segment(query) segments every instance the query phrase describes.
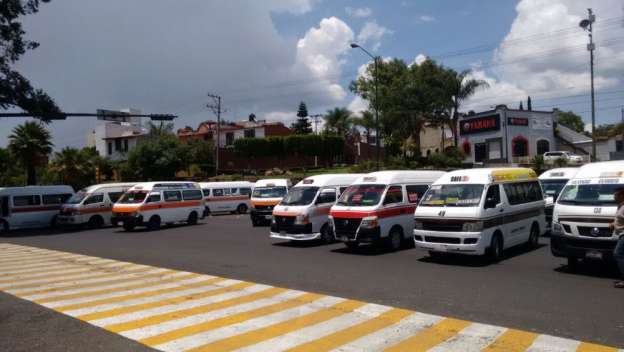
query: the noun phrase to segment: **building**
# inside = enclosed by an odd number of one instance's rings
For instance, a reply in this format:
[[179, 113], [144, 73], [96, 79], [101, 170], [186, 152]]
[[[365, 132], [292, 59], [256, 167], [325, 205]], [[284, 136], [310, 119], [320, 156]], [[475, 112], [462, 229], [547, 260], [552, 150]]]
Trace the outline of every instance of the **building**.
[[557, 110], [549, 111], [519, 110], [510, 109], [503, 105], [499, 105], [495, 109], [465, 116], [458, 123], [460, 149], [465, 153], [465, 163], [502, 164], [527, 164], [535, 155], [539, 155], [557, 148], [557, 139], [555, 135], [555, 117]]
[[443, 129], [439, 127], [425, 126], [421, 129], [420, 136], [420, 148], [422, 156], [428, 156], [434, 153], [443, 152], [446, 148], [454, 146], [454, 142], [452, 132], [448, 127]]
[[[95, 148], [99, 155], [116, 161], [126, 159], [129, 151], [133, 149], [148, 133], [146, 129], [141, 126], [141, 117], [107, 117], [105, 118], [98, 118], [100, 121], [96, 127], [87, 137], [87, 146], [91, 146]], [[124, 109], [117, 111], [107, 111], [110, 113], [120, 114], [124, 113], [137, 114], [142, 113], [138, 110], [134, 109]]]

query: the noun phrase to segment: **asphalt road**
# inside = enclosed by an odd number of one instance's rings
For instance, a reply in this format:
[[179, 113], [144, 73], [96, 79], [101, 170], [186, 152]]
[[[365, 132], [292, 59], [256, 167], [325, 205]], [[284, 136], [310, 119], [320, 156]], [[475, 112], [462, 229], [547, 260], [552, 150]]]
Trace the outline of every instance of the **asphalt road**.
[[[252, 228], [247, 216], [216, 216], [205, 219], [201, 225], [172, 227], [153, 232], [124, 232], [119, 229], [68, 231], [35, 230], [15, 233], [10, 237], [0, 238], [0, 242], [12, 243], [84, 254], [169, 268], [216, 275], [401, 307], [423, 312], [616, 346], [624, 346], [624, 291], [612, 288], [618, 273], [612, 265], [586, 265], [579, 272], [571, 273], [562, 259], [551, 257], [547, 238], [542, 238], [540, 248], [528, 252], [520, 249], [507, 251], [505, 260], [497, 264], [489, 264], [478, 259], [451, 257], [433, 261], [424, 251], [410, 248], [394, 253], [364, 247], [355, 252], [347, 251], [341, 243], [330, 245], [303, 245], [269, 240], [267, 227]], [[84, 350], [85, 340], [90, 346], [89, 350], [149, 350], [134, 342], [5, 294], [0, 294], [0, 350]]]

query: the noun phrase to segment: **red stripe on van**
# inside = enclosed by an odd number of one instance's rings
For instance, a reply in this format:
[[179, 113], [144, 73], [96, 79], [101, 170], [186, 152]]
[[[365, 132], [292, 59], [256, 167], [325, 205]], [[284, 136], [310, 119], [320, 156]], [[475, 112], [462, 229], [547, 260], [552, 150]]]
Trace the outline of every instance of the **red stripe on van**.
[[213, 202], [226, 201], [245, 200], [249, 199], [249, 197], [247, 196], [221, 196], [219, 197], [205, 197], [206, 202]]
[[408, 214], [413, 214], [416, 208], [416, 205], [408, 205], [406, 206], [396, 207], [370, 211], [338, 210], [332, 210], [330, 213], [331, 216], [339, 218], [354, 218], [358, 219], [371, 216], [376, 216], [381, 219], [384, 218]]
[[34, 212], [45, 211], [58, 210], [62, 207], [59, 205], [55, 205], [53, 206], [38, 206], [24, 207], [20, 207], [12, 208], [11, 211], [13, 213], [19, 213]]

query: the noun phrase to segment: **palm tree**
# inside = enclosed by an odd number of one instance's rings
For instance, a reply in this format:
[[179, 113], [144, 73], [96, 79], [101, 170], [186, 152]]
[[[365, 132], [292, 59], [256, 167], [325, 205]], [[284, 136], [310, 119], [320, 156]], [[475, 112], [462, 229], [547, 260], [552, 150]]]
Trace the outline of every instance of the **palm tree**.
[[70, 147], [65, 147], [60, 152], [56, 152], [50, 166], [51, 170], [59, 175], [60, 181], [64, 183], [72, 186], [76, 189], [79, 189], [91, 183], [93, 180], [95, 172], [95, 164], [90, 159], [85, 151]]
[[452, 99], [451, 104], [453, 108], [453, 116], [451, 120], [450, 126], [452, 130], [454, 141], [454, 146], [458, 148], [458, 142], [457, 129], [459, 114], [459, 109], [462, 103], [473, 95], [481, 87], [485, 88], [490, 86], [486, 81], [466, 77], [472, 72], [469, 70], [465, 70], [459, 73], [453, 70], [450, 70], [450, 77], [448, 89]]
[[364, 128], [366, 136], [366, 140], [369, 145], [370, 141], [371, 132], [375, 127], [375, 121], [374, 114], [370, 111], [361, 111], [362, 117], [351, 118], [354, 125]]
[[350, 132], [353, 125], [353, 121], [351, 117], [351, 113], [348, 109], [344, 108], [339, 108], [337, 107], [328, 111], [324, 117], [325, 121], [325, 128], [327, 131], [335, 133], [339, 135], [344, 136], [349, 132]]
[[22, 167], [26, 168], [27, 180], [27, 185], [35, 185], [37, 180], [36, 175], [36, 171], [37, 167], [47, 164], [47, 158], [52, 151], [53, 144], [51, 134], [41, 123], [35, 122], [27, 122], [22, 125], [15, 127], [9, 137], [9, 143], [8, 147], [11, 153], [15, 155]]

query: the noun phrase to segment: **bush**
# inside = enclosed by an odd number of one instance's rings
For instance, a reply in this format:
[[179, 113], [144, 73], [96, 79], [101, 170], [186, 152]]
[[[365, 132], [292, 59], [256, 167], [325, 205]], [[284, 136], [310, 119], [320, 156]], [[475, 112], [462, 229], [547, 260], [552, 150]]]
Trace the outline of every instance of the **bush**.
[[538, 175], [542, 173], [545, 169], [545, 163], [544, 159], [542, 155], [535, 155], [531, 160], [531, 166]]

